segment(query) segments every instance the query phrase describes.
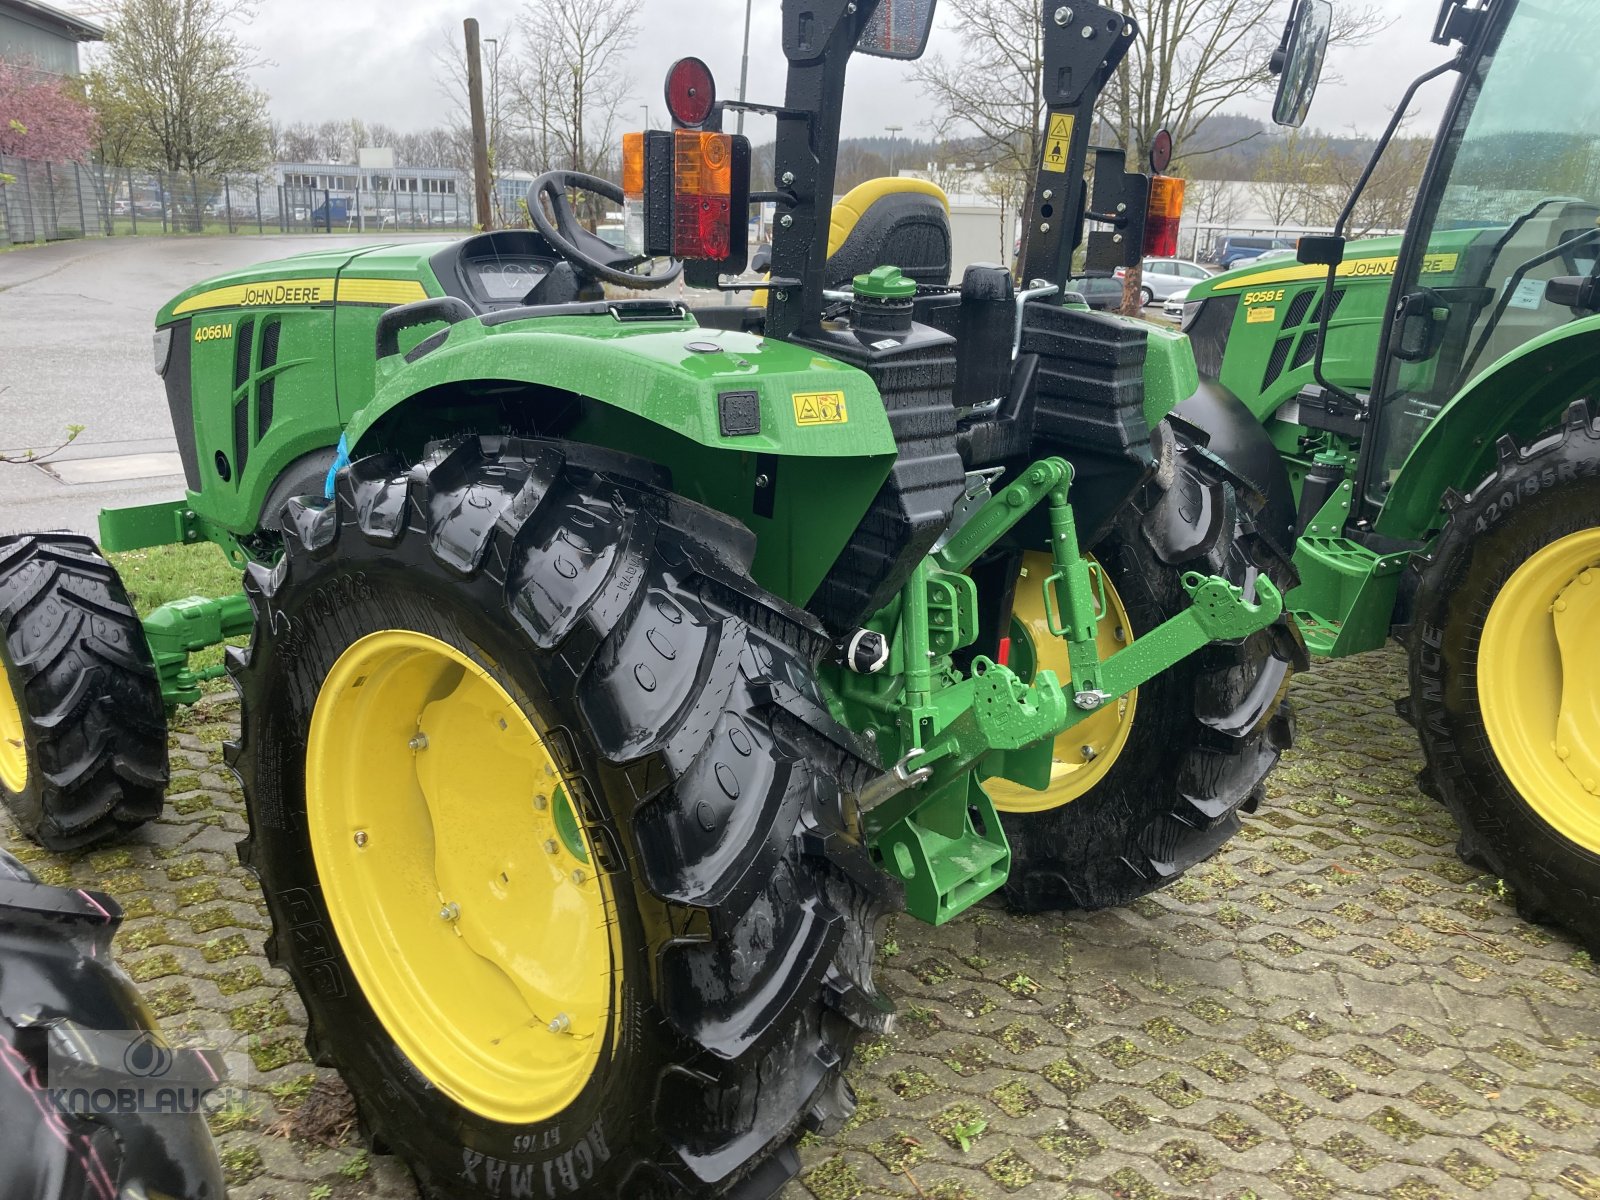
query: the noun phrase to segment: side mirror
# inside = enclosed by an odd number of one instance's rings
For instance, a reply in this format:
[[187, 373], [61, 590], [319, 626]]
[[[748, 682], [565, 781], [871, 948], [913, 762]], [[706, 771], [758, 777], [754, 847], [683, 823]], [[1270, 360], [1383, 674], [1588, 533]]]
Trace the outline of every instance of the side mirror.
[[[870, 56], [901, 60], [914, 60], [922, 55], [931, 31], [936, 0], [881, 0], [858, 38], [855, 50]], [[854, 13], [855, 7], [851, 3], [849, 11]]]
[[1296, 245], [1296, 258], [1299, 263], [1308, 265], [1339, 266], [1343, 261], [1346, 242], [1344, 237], [1337, 235], [1315, 235], [1309, 234], [1301, 237]]
[[1298, 0], [1286, 26], [1282, 42], [1273, 56], [1271, 70], [1281, 76], [1273, 110], [1273, 120], [1281, 126], [1299, 127], [1306, 119], [1321, 76], [1332, 26], [1333, 12], [1331, 0]]
[[1593, 276], [1551, 278], [1547, 283], [1545, 290], [1545, 300], [1552, 304], [1567, 307], [1577, 312], [1590, 313], [1600, 309], [1600, 281]]
[[1442, 345], [1451, 312], [1442, 296], [1428, 288], [1400, 298], [1395, 316], [1391, 353], [1395, 358], [1408, 363], [1426, 362], [1435, 356]]

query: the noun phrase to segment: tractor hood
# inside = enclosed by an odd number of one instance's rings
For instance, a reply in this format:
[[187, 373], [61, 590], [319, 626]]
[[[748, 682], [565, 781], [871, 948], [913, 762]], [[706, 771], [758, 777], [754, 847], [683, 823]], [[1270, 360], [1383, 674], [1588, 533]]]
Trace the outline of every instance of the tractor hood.
[[608, 409], [628, 412], [699, 445], [747, 453], [774, 453], [789, 457], [862, 458], [895, 454], [894, 438], [875, 386], [863, 371], [800, 346], [743, 332], [700, 327], [687, 313], [676, 319], [626, 319], [607, 313], [517, 317], [517, 309], [451, 325], [442, 343], [427, 353], [390, 356], [378, 363], [375, 396], [351, 421], [345, 434], [354, 454], [368, 431], [392, 410], [421, 393], [443, 387], [522, 383], [596, 401]]

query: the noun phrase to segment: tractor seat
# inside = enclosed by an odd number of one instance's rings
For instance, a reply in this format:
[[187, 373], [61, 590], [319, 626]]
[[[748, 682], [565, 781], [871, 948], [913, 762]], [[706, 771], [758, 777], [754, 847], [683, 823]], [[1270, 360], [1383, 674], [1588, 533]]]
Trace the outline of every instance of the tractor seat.
[[895, 176], [866, 181], [849, 191], [832, 209], [825, 279], [827, 288], [846, 287], [855, 277], [881, 265], [893, 265], [919, 284], [948, 284], [952, 266], [952, 244], [947, 195], [936, 184], [923, 180]]

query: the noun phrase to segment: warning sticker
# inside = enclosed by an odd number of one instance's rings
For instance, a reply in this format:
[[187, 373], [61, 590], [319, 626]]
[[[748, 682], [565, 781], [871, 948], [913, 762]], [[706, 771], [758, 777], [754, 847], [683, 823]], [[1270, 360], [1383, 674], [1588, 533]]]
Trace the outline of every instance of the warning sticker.
[[800, 426], [809, 426], [846, 423], [848, 419], [846, 410], [845, 397], [842, 391], [796, 393], [792, 395], [796, 423]]
[[1071, 114], [1061, 113], [1052, 113], [1050, 117], [1042, 155], [1042, 166], [1044, 170], [1065, 173], [1070, 152], [1070, 143], [1074, 126], [1074, 118]]
[[1276, 316], [1276, 309], [1268, 307], [1252, 307], [1247, 309], [1247, 324], [1262, 324], [1275, 322]]

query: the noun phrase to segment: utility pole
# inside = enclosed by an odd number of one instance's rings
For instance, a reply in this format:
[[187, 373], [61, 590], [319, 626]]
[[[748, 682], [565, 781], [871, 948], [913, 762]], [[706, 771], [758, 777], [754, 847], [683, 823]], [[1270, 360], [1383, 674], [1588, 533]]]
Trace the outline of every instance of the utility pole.
[[889, 168], [891, 177], [896, 174], [896, 136], [904, 127], [897, 125], [883, 127], [890, 135], [890, 159]]
[[[752, 0], [746, 0], [746, 8], [743, 37], [743, 50], [741, 65], [738, 99], [742, 104], [746, 98], [746, 85], [747, 81]], [[745, 112], [741, 107], [736, 116], [736, 132], [742, 135], [744, 131]]]
[[490, 174], [484, 104], [478, 20], [468, 17], [464, 21], [465, 42], [474, 167], [474, 198], [480, 226], [485, 232], [493, 227], [490, 199]]
[[[484, 38], [484, 44], [493, 48], [489, 52], [490, 85], [487, 106], [487, 142], [491, 175], [497, 178], [499, 167], [494, 140], [498, 133], [499, 124], [498, 109], [498, 72], [499, 38]], [[499, 217], [500, 195], [491, 181], [492, 202]]]

